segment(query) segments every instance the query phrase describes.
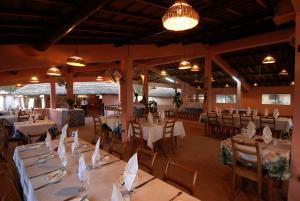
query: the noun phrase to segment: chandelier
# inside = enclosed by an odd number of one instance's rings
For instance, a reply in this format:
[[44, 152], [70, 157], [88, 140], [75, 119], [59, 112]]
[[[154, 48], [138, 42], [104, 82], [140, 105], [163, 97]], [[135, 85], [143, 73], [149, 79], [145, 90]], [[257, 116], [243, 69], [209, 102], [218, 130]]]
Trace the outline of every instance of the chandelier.
[[271, 64], [276, 62], [275, 58], [273, 56], [269, 55], [265, 57], [262, 62], [264, 64]]
[[30, 80], [31, 83], [38, 83], [39, 81], [38, 77], [34, 76], [32, 76]]
[[167, 75], [167, 72], [164, 70], [163, 69], [160, 73], [160, 75], [165, 76]]
[[197, 12], [184, 0], [176, 0], [174, 4], [168, 9], [162, 18], [163, 25], [166, 29], [174, 31], [182, 31], [194, 28], [199, 22], [199, 16]]
[[284, 68], [277, 74], [284, 76], [287, 76], [288, 75], [288, 71]]
[[96, 79], [96, 81], [102, 81], [103, 80], [102, 76], [97, 76]]
[[20, 83], [17, 83], [16, 86], [17, 88], [22, 87], [24, 86]]
[[61, 76], [62, 75], [60, 70], [56, 67], [53, 67], [49, 68], [46, 74], [50, 76]]
[[80, 57], [78, 55], [77, 46], [75, 49], [75, 54], [67, 59], [66, 63], [71, 66], [78, 67], [84, 67], [86, 66], [86, 62]]
[[189, 61], [185, 60], [184, 60], [180, 62], [178, 68], [180, 70], [191, 69], [191, 63]]
[[191, 69], [192, 72], [198, 72], [200, 69], [198, 65], [196, 64], [194, 64]]

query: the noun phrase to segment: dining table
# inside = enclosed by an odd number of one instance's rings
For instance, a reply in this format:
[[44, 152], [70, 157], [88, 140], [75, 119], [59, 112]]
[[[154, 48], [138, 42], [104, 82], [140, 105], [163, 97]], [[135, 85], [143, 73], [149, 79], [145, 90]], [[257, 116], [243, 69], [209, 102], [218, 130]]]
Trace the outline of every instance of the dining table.
[[101, 122], [102, 124], [106, 124], [113, 132], [116, 128], [118, 128], [121, 122], [119, 117], [117, 116], [100, 116]]
[[[259, 143], [261, 149], [260, 154], [261, 152], [261, 157], [263, 169], [266, 170], [270, 179], [269, 182], [269, 192], [272, 192], [272, 185], [274, 180], [280, 181], [281, 180], [289, 180], [291, 176], [290, 162], [291, 158], [291, 141], [286, 139], [281, 139], [273, 138], [270, 143], [265, 143], [261, 138], [263, 137], [257, 135], [251, 138], [248, 137], [244, 134], [239, 134], [232, 137], [236, 139], [236, 140], [248, 143]], [[232, 148], [231, 137], [221, 141], [219, 152], [219, 159], [222, 164], [231, 166], [233, 153]], [[272, 200], [272, 193], [269, 193], [269, 200]], [[246, 155], [242, 157], [247, 157]]]
[[0, 120], [6, 120], [8, 124], [14, 125], [13, 124], [18, 121], [18, 115], [10, 114], [6, 114], [8, 115], [4, 115], [0, 116]]
[[[275, 118], [275, 130], [280, 131], [287, 132], [291, 129], [293, 125], [292, 120], [291, 118], [283, 117], [277, 117], [279, 118]], [[239, 128], [240, 126], [240, 115], [238, 114], [233, 114], [234, 127]], [[260, 126], [260, 118], [259, 116], [255, 116], [254, 118], [253, 116], [253, 121], [256, 126], [256, 128], [259, 128]], [[207, 113], [201, 113], [200, 116], [199, 121], [202, 122], [207, 122]], [[217, 113], [218, 122], [221, 124], [222, 124], [222, 113]]]
[[[87, 196], [85, 201], [106, 201], [111, 200], [112, 190], [113, 185], [122, 190], [122, 179], [126, 163], [115, 156], [110, 154], [103, 150], [100, 150], [100, 160], [99, 164], [96, 168], [92, 168], [91, 161], [95, 146], [85, 141], [79, 139], [79, 145], [85, 145], [72, 155], [71, 148], [73, 138], [66, 138], [64, 142], [66, 149], [67, 165], [65, 169], [62, 169], [62, 164], [56, 152], [54, 152], [54, 157], [49, 159], [43, 163], [36, 162], [50, 152], [45, 143], [18, 146], [15, 150], [13, 158], [19, 174], [25, 200], [28, 201], [54, 201], [81, 200], [82, 197]], [[139, 169], [131, 190], [129, 196], [131, 201], [146, 201], [150, 200], [161, 201], [179, 200], [184, 201], [198, 201], [200, 200], [159, 179], [151, 175], [144, 171]], [[77, 175], [78, 161], [83, 154], [84, 156], [90, 177], [89, 183], [85, 191], [80, 191], [82, 184], [79, 180]], [[48, 177], [55, 171], [62, 171], [65, 170], [66, 174], [56, 183], [48, 183]], [[54, 148], [58, 147], [59, 141], [54, 139], [51, 143]]]
[[[143, 134], [143, 139], [147, 142], [147, 146], [152, 149], [153, 149], [153, 144], [163, 138], [163, 133], [165, 122], [163, 122], [151, 123], [147, 121], [143, 121], [145, 122], [140, 122]], [[177, 120], [176, 122], [175, 120], [174, 131], [174, 136], [178, 136], [183, 138], [185, 135], [185, 130], [183, 124], [183, 122], [179, 120]], [[129, 125], [128, 132], [128, 140], [133, 134], [132, 127], [130, 123]]]
[[45, 120], [37, 120], [34, 122], [27, 121], [21, 122], [16, 122], [14, 123], [15, 133], [18, 132], [22, 133], [23, 135], [28, 136], [28, 134], [33, 135], [41, 135], [39, 134], [44, 133], [50, 128], [51, 128], [57, 124], [53, 121], [48, 119]]

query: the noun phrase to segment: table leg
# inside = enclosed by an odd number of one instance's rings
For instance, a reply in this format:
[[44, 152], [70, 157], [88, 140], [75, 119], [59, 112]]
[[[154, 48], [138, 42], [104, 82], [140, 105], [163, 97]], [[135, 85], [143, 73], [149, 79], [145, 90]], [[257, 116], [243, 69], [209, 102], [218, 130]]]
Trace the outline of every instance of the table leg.
[[273, 178], [270, 178], [269, 176], [268, 181], [268, 200], [271, 201], [273, 200]]

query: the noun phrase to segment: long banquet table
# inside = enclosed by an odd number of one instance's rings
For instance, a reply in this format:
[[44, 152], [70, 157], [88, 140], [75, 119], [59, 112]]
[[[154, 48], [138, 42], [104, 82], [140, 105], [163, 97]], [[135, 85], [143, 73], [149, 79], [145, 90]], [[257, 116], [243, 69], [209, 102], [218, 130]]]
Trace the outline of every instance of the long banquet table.
[[[143, 139], [147, 141], [147, 145], [151, 148], [153, 148], [153, 144], [157, 141], [161, 139], [162, 139], [163, 135], [164, 122], [157, 123], [151, 124], [148, 122], [140, 122], [143, 133]], [[184, 128], [183, 123], [182, 121], [176, 121], [174, 127], [174, 136], [178, 136], [183, 137], [185, 136], [185, 132]], [[132, 131], [132, 127], [130, 123], [128, 131], [128, 140], [133, 135]]]
[[[293, 125], [292, 120], [291, 118], [281, 117], [277, 117], [279, 118], [275, 119], [275, 130], [288, 132]], [[240, 125], [240, 115], [238, 114], [234, 114], [233, 116], [234, 122], [234, 126], [238, 128]], [[260, 117], [258, 116], [256, 117], [254, 117], [253, 120], [257, 128], [261, 127], [260, 126]], [[200, 116], [199, 121], [206, 121], [207, 119], [207, 113], [202, 113]], [[218, 113], [217, 115], [219, 123], [221, 124], [222, 122], [222, 114]]]
[[[121, 188], [120, 177], [123, 173], [126, 163], [125, 161], [120, 160], [116, 157], [102, 150], [101, 151], [101, 156], [108, 155], [108, 158], [101, 167], [89, 170], [90, 176], [90, 183], [86, 192], [79, 194], [78, 191], [81, 185], [77, 177], [78, 159], [80, 155], [71, 155], [71, 144], [72, 138], [67, 138], [65, 142], [67, 158], [68, 158], [67, 173], [60, 182], [48, 185], [37, 190], [32, 190], [45, 184], [47, 173], [61, 168], [62, 166], [57, 156], [49, 160], [46, 163], [25, 167], [36, 162], [41, 155], [48, 153], [48, 148], [43, 145], [36, 149], [26, 150], [29, 145], [20, 146], [15, 149], [14, 158], [15, 164], [20, 175], [21, 183], [24, 193], [25, 201], [62, 201], [75, 196], [81, 196], [88, 195], [88, 200], [93, 201], [106, 201], [111, 200], [112, 187], [114, 183]], [[130, 201], [146, 201], [150, 200], [161, 201], [167, 201], [182, 191], [156, 178], [155, 179], [142, 186], [141, 188], [135, 189], [130, 194]], [[81, 154], [84, 154], [87, 165], [91, 165], [91, 157], [95, 146], [81, 140], [80, 139], [80, 144], [87, 144], [86, 148], [81, 150]], [[153, 178], [153, 176], [139, 169], [134, 186], [137, 186]], [[191, 201], [197, 201], [198, 199], [184, 192], [174, 200]], [[52, 147], [57, 147], [59, 142], [55, 139], [52, 143]]]
[[50, 128], [54, 126], [55, 126], [56, 123], [54, 121], [50, 120], [38, 120], [34, 123], [30, 123], [29, 121], [21, 122], [15, 122], [14, 124], [15, 130], [20, 132], [25, 135], [25, 136], [29, 134], [34, 135], [38, 135], [45, 132]]

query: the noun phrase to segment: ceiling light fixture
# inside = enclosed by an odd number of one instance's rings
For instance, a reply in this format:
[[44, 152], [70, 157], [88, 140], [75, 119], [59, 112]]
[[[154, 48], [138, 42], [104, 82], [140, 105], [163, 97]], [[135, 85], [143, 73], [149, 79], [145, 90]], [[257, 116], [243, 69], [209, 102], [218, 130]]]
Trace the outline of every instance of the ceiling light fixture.
[[197, 88], [199, 90], [202, 88], [198, 85]]
[[295, 82], [293, 80], [290, 84], [291, 86], [295, 85]]
[[269, 55], [265, 57], [262, 62], [264, 64], [272, 64], [276, 62], [275, 58], [273, 56]]
[[20, 88], [18, 87], [22, 87], [24, 86], [20, 83], [18, 83], [17, 82], [16, 87]]
[[226, 88], [230, 87], [229, 84], [226, 84], [225, 86]]
[[168, 77], [165, 77], [165, 81], [166, 80], [170, 82], [174, 83], [176, 82], [172, 79]]
[[86, 66], [86, 62], [82, 58], [78, 56], [78, 54], [77, 45], [75, 48], [75, 54], [72, 56], [68, 58], [66, 63], [71, 66], [78, 67], [84, 67]]
[[96, 81], [102, 81], [103, 80], [102, 76], [97, 76], [96, 79]]
[[284, 76], [287, 76], [288, 75], [288, 71], [284, 68], [277, 74]]
[[198, 65], [196, 64], [194, 64], [191, 69], [192, 72], [196, 72], [200, 71], [200, 69]]
[[49, 68], [46, 74], [50, 76], [61, 76], [62, 74], [60, 70], [56, 67], [53, 67]]
[[256, 83], [254, 83], [253, 86], [256, 87], [259, 85]]
[[178, 68], [180, 70], [191, 69], [191, 63], [189, 61], [185, 60], [184, 60], [180, 62]]
[[211, 82], [215, 82], [215, 80], [212, 76], [211, 78]]
[[168, 30], [177, 31], [182, 31], [194, 28], [199, 22], [199, 16], [197, 12], [184, 0], [176, 0], [174, 4], [168, 9], [162, 18], [162, 22], [164, 27]]
[[161, 76], [166, 76], [167, 74], [168, 73], [164, 70], [163, 69], [160, 73]]
[[31, 83], [38, 83], [39, 81], [38, 77], [34, 76], [32, 76], [30, 80]]

